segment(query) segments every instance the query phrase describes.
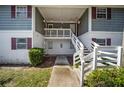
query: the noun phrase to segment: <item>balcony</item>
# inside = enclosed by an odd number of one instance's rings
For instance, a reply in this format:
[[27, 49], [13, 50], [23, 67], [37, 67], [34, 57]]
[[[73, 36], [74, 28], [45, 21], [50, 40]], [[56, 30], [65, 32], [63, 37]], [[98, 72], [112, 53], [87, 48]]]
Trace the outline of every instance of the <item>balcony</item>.
[[71, 39], [71, 29], [57, 28], [47, 28], [43, 29], [45, 30], [45, 39]]

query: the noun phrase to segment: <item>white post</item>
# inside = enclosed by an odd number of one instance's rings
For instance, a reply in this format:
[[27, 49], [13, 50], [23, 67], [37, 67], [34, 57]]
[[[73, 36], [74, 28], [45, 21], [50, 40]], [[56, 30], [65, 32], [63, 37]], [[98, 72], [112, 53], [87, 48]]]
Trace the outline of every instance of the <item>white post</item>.
[[82, 48], [80, 51], [81, 66], [81, 70], [80, 83], [81, 88], [82, 87], [84, 82], [84, 61], [83, 57], [84, 53], [83, 55], [84, 52]]
[[80, 85], [82, 88], [84, 81], [84, 60], [81, 60], [81, 72], [80, 81]]
[[97, 47], [94, 47], [93, 56], [93, 60], [92, 64], [93, 66], [92, 70], [95, 70], [97, 65]]
[[118, 51], [117, 56], [118, 54], [117, 61], [117, 66], [122, 66], [122, 52], [123, 50], [121, 46], [118, 47]]

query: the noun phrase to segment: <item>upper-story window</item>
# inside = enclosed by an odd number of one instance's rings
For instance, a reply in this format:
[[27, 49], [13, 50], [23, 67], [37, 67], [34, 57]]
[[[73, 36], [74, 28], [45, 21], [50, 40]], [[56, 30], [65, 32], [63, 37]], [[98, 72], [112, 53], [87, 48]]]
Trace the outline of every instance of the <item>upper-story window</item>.
[[16, 6], [16, 17], [19, 18], [26, 18], [27, 16], [27, 7], [25, 6]]
[[96, 14], [97, 16], [95, 17], [102, 19], [106, 19], [107, 17], [107, 9], [105, 8], [97, 8], [96, 10]]

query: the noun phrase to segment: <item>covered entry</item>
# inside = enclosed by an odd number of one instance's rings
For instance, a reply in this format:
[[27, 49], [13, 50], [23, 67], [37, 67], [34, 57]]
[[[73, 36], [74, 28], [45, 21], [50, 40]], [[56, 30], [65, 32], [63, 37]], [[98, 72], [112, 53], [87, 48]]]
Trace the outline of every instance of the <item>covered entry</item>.
[[74, 52], [74, 50], [73, 46], [71, 42], [71, 40], [59, 40], [56, 39], [52, 40], [46, 40], [46, 50], [47, 54], [62, 54], [60, 55], [69, 54], [73, 54]]

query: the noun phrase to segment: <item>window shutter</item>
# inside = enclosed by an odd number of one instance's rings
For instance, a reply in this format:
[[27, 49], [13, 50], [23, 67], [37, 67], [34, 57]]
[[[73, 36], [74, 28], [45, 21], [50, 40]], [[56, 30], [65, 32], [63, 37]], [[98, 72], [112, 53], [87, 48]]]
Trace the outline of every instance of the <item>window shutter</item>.
[[96, 42], [96, 38], [92, 38], [92, 41]]
[[32, 6], [27, 6], [27, 18], [31, 18], [32, 16]]
[[11, 8], [11, 18], [15, 18], [16, 13], [16, 9], [15, 5], [12, 5]]
[[96, 19], [96, 7], [92, 7], [92, 19]]
[[111, 18], [111, 8], [107, 8], [107, 19], [110, 20]]
[[107, 45], [110, 46], [111, 44], [111, 38], [107, 38]]
[[14, 50], [16, 49], [16, 38], [11, 38], [11, 49]]
[[32, 38], [27, 38], [27, 49], [33, 48], [32, 47]]

